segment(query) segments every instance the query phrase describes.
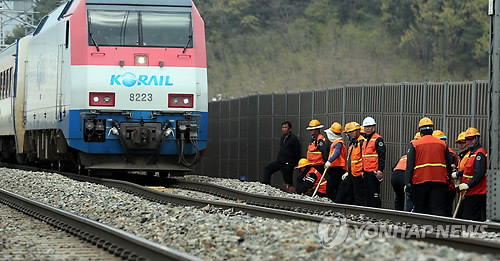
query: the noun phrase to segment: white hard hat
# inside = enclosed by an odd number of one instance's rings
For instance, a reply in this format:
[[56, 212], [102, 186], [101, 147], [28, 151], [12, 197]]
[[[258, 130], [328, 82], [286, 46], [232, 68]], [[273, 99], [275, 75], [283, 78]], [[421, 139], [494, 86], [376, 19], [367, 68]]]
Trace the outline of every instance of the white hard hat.
[[376, 124], [375, 120], [371, 117], [366, 117], [363, 121], [362, 126], [365, 127], [369, 126], [376, 125]]

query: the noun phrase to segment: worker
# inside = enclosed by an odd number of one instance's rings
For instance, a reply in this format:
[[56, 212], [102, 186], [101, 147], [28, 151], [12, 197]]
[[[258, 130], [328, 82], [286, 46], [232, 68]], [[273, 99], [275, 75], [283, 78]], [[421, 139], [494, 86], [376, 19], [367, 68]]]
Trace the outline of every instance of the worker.
[[464, 170], [452, 173], [453, 178], [461, 177], [461, 182], [458, 187], [461, 192], [465, 194], [460, 206], [459, 211], [457, 216], [460, 218], [477, 221], [486, 221], [486, 202], [487, 182], [486, 178], [487, 166], [487, 155], [486, 151], [479, 142], [480, 132], [475, 128], [471, 127], [466, 130], [465, 135], [466, 144], [470, 153], [464, 167]]
[[323, 173], [324, 169], [324, 165], [328, 158], [328, 145], [325, 138], [319, 131], [324, 127], [318, 120], [314, 119], [310, 121], [309, 125], [306, 129], [310, 132], [311, 136], [311, 140], [308, 146], [307, 157], [308, 160], [315, 169]]
[[445, 208], [446, 197], [449, 175], [451, 172], [451, 157], [445, 142], [432, 136], [434, 125], [431, 119], [424, 117], [419, 122], [420, 139], [411, 141], [407, 156], [406, 181], [405, 192], [412, 190], [413, 194], [414, 212], [446, 216]]
[[[393, 172], [391, 176], [391, 183], [395, 196], [394, 208], [397, 210], [405, 210], [412, 213], [413, 207], [413, 203], [411, 199], [411, 195], [406, 196], [406, 193], [404, 192], [405, 182], [405, 174], [407, 163], [407, 155], [405, 154], [397, 161], [393, 168], [392, 167]], [[417, 140], [421, 137], [419, 132], [417, 132], [412, 140]], [[405, 206], [405, 200], [406, 202], [406, 209]]]
[[[454, 179], [450, 178], [448, 180], [448, 189], [446, 197], [446, 216], [452, 217], [453, 215], [453, 205], [456, 195], [456, 191], [457, 193], [455, 186]], [[452, 170], [455, 171], [458, 164], [458, 157], [455, 151], [452, 149], [448, 147], [448, 151], [453, 155], [451, 166]], [[447, 136], [440, 130], [434, 130], [432, 135], [434, 137], [444, 141], [446, 144], [447, 138]]]
[[280, 151], [279, 149], [277, 160], [270, 163], [265, 167], [264, 171], [263, 184], [270, 184], [272, 174], [280, 170], [285, 184], [284, 186], [284, 190], [291, 193], [295, 192], [295, 188], [293, 185], [293, 171], [297, 163], [300, 158], [300, 143], [298, 138], [292, 131], [292, 124], [288, 121], [284, 121], [281, 125], [282, 136], [280, 140]]
[[333, 201], [335, 201], [335, 199], [339, 184], [340, 184], [342, 175], [346, 172], [347, 168], [345, 158], [346, 154], [346, 150], [341, 133], [342, 133], [342, 127], [340, 123], [334, 122], [329, 129], [326, 129], [325, 132], [327, 136], [331, 143], [328, 159], [325, 163], [324, 168], [328, 169], [326, 174], [327, 180], [327, 197]]
[[318, 195], [321, 197], [326, 197], [326, 188], [327, 180], [321, 180], [322, 174], [312, 166], [310, 162], [306, 158], [300, 159], [296, 169], [299, 169], [303, 175], [299, 175], [303, 178], [297, 180], [297, 186], [296, 193], [301, 194], [312, 195], [318, 186], [316, 195]]
[[350, 145], [348, 150], [346, 163], [348, 171], [342, 177], [343, 181], [342, 181], [335, 199], [335, 203], [341, 203], [361, 205], [365, 205], [364, 190], [363, 173], [362, 150], [364, 139], [360, 134], [361, 126], [356, 122], [350, 122], [345, 125], [345, 131], [348, 135], [350, 140]]
[[366, 140], [363, 145], [362, 152], [362, 166], [363, 164], [365, 194], [366, 206], [381, 208], [380, 189], [380, 183], [383, 178], [383, 171], [385, 167], [385, 158], [386, 148], [382, 136], [375, 132], [376, 124], [375, 120], [371, 117], [366, 117], [363, 121], [363, 125], [365, 133], [365, 138]]
[[466, 163], [469, 156], [470, 155], [469, 150], [467, 146], [465, 136], [465, 132], [461, 132], [458, 136], [456, 141], [454, 142], [457, 144], [459, 153], [458, 155], [459, 159], [459, 163], [457, 167], [458, 172], [459, 171], [463, 171], [465, 168], [465, 163]]
[[393, 172], [391, 176], [391, 183], [393, 190], [395, 194], [394, 209], [402, 211], [404, 210], [405, 202], [405, 195], [404, 191], [405, 181], [405, 173], [407, 162], [407, 155], [405, 154], [398, 160], [393, 168]]

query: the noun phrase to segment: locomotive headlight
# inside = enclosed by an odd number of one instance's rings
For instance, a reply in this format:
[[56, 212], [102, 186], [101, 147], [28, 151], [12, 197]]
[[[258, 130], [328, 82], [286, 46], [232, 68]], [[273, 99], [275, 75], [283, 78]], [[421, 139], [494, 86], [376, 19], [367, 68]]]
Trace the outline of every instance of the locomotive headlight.
[[168, 97], [168, 106], [171, 108], [193, 108], [193, 99], [194, 95], [192, 94], [169, 94]]
[[115, 93], [107, 92], [90, 92], [89, 95], [89, 106], [102, 106], [111, 107], [115, 106]]
[[148, 64], [148, 56], [145, 54], [135, 54], [135, 65], [138, 66], [147, 66]]

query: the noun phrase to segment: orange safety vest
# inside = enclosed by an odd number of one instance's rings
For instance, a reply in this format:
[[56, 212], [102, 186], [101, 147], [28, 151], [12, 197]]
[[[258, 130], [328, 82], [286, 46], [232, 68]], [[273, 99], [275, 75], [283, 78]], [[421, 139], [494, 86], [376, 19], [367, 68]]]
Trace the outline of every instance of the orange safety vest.
[[307, 175], [304, 176], [304, 181], [308, 174], [309, 175], [314, 175], [316, 176], [316, 180], [314, 184], [313, 185], [312, 191], [316, 190], [316, 188], [318, 185], [319, 184], [319, 188], [318, 188], [317, 192], [320, 193], [326, 194], [326, 185], [327, 183], [326, 178], [323, 178], [322, 183], [321, 181], [320, 185], [319, 182], [321, 178], [322, 174], [315, 169], [316, 168], [311, 167], [311, 168], [307, 174]]
[[347, 169], [346, 164], [345, 156], [346, 154], [346, 148], [344, 144], [343, 144], [343, 140], [340, 138], [333, 142], [330, 148], [330, 150], [328, 158], [330, 158], [333, 154], [335, 150], [336, 145], [339, 143], [341, 143], [342, 145], [341, 152], [339, 156], [331, 163], [330, 167], [341, 167], [345, 170]]
[[362, 175], [363, 173], [362, 150], [361, 152], [362, 143], [360, 142], [364, 141], [364, 138], [360, 135], [357, 140], [358, 140], [357, 146], [353, 146], [352, 142], [351, 144], [348, 151], [348, 157], [347, 161], [350, 161], [350, 166], [348, 166], [351, 174], [356, 177]]
[[403, 155], [398, 162], [395, 168], [393, 169], [396, 170], [401, 170], [405, 171], [406, 170], [407, 162], [407, 155]]
[[461, 171], [465, 169], [465, 165], [470, 155], [470, 152], [467, 152], [464, 156], [460, 161], [460, 162], [458, 166], [458, 171]]
[[316, 139], [316, 140], [309, 144], [307, 154], [307, 159], [310, 163], [312, 166], [319, 165], [324, 165], [324, 161], [323, 156], [317, 145], [321, 139], [322, 140], [326, 143], [326, 140], [322, 134], [319, 134]]
[[[474, 172], [474, 165], [476, 157], [479, 152], [483, 153], [486, 158], [487, 153], [483, 147], [482, 147], [478, 149], [477, 149], [475, 153], [470, 155], [467, 160], [464, 171], [461, 181], [463, 183], [467, 183], [473, 178]], [[468, 189], [466, 193], [466, 196], [475, 195], [485, 195], [487, 190], [487, 181], [486, 176], [487, 166], [485, 169], [485, 174], [478, 184], [473, 187]]]
[[448, 183], [448, 176], [445, 155], [447, 149], [445, 142], [436, 138], [431, 135], [425, 135], [419, 139], [411, 141], [415, 149], [415, 161], [414, 172], [412, 178], [412, 184], [420, 184], [426, 182], [439, 182]]
[[362, 154], [363, 168], [365, 172], [372, 172], [377, 171], [379, 166], [378, 163], [378, 155], [376, 149], [376, 140], [382, 136], [378, 135], [380, 134], [374, 133], [369, 141], [367, 139], [363, 145]]

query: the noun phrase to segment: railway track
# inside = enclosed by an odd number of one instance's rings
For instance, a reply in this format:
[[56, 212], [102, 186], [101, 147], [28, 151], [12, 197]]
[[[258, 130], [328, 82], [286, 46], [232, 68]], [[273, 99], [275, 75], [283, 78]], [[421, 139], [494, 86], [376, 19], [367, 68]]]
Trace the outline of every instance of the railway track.
[[326, 215], [337, 213], [347, 216], [357, 216], [362, 215], [377, 220], [389, 220], [396, 222], [426, 226], [424, 225], [439, 226], [454, 225], [461, 226], [476, 225], [484, 227], [486, 231], [500, 233], [500, 224], [492, 222], [479, 222], [431, 215], [377, 208], [331, 203], [322, 202], [310, 200], [299, 200], [290, 198], [276, 197], [245, 192], [211, 183], [205, 183], [180, 179], [169, 179], [167, 183], [173, 187], [202, 192], [233, 200], [241, 200], [248, 204], [278, 209], [288, 210], [305, 213], [310, 213]]
[[67, 232], [89, 242], [97, 247], [105, 249], [116, 256], [126, 260], [199, 260], [195, 257], [146, 240], [126, 232], [71, 213], [15, 194], [0, 188], [0, 202], [28, 215], [36, 218], [63, 231]]
[[[128, 181], [85, 176], [68, 173], [58, 173], [75, 180], [94, 183], [111, 187], [146, 198], [155, 202], [204, 207], [208, 205], [218, 208], [244, 212], [252, 215], [271, 218], [288, 220], [292, 219], [320, 223], [327, 217], [337, 212], [345, 216], [363, 214], [371, 218], [395, 220], [409, 224], [426, 225], [483, 225], [486, 231], [499, 232], [499, 226], [494, 223], [475, 222], [434, 216], [355, 206], [309, 201], [304, 201], [259, 195], [243, 192], [213, 184], [173, 179], [165, 179], [136, 175], [123, 175], [119, 177]], [[427, 231], [424, 237], [412, 235], [411, 227], [405, 226], [399, 226], [393, 229], [393, 236], [405, 239], [415, 239], [426, 242], [449, 246], [458, 249], [480, 253], [487, 253], [500, 256], [500, 241], [461, 237], [459, 234], [450, 234], [444, 237], [434, 231]], [[204, 192], [226, 198], [247, 201], [245, 204], [199, 199], [177, 195], [171, 195], [146, 186], [171, 186]], [[350, 227], [360, 227], [364, 223], [348, 219], [346, 224]]]
[[[151, 189], [146, 186], [169, 186], [180, 187], [184, 186], [193, 189], [191, 181], [189, 186], [177, 179], [165, 179], [134, 175], [125, 175], [121, 177], [130, 181], [128, 181], [89, 177], [71, 174], [65, 174], [65, 176], [82, 181], [91, 182], [115, 188], [158, 202], [203, 207], [210, 205], [217, 208], [230, 209], [243, 212], [262, 217], [289, 220], [293, 219], [319, 223], [339, 209], [343, 213], [363, 213], [361, 209], [371, 209], [364, 207], [357, 208], [348, 205], [332, 207], [337, 204], [320, 203], [324, 210], [306, 206], [310, 205], [316, 206], [309, 201], [308, 202], [272, 197], [268, 199], [277, 200], [273, 203], [266, 203], [266, 207], [249, 204], [234, 203], [192, 198], [178, 195], [173, 195], [161, 192], [161, 187]], [[444, 236], [432, 231], [425, 232], [425, 237], [412, 236], [412, 227], [399, 227], [393, 229], [393, 236], [405, 239], [414, 239], [430, 243], [448, 246], [466, 251], [481, 253], [488, 253], [500, 256], [500, 241], [471, 238], [465, 238], [455, 234]], [[247, 197], [262, 197], [262, 195], [241, 192], [212, 184], [198, 183], [198, 190], [223, 197], [243, 200], [240, 194], [247, 194]], [[497, 224], [476, 222], [461, 220], [451, 220], [447, 222], [441, 217], [437, 217], [412, 213], [396, 213], [396, 211], [385, 210], [390, 212], [394, 215], [402, 214], [407, 217], [409, 214], [418, 215], [408, 218], [415, 221], [420, 215], [429, 220], [435, 220], [433, 224], [462, 225], [469, 224], [484, 225], [488, 231], [499, 231]], [[347, 226], [352, 227], [361, 227], [363, 222], [347, 220]], [[293, 207], [283, 207], [284, 202], [296, 202]], [[222, 191], [232, 191], [233, 196], [229, 196]], [[342, 210], [344, 206], [348, 209], [354, 209], [350, 212]], [[389, 213], [379, 215], [389, 218]], [[221, 189], [215, 193], [213, 189]], [[416, 222], [421, 225], [425, 222]], [[376, 209], [370, 210], [377, 213]], [[248, 199], [248, 203], [254, 202]], [[282, 208], [292, 208], [287, 210]], [[384, 210], [377, 210], [383, 212]]]

